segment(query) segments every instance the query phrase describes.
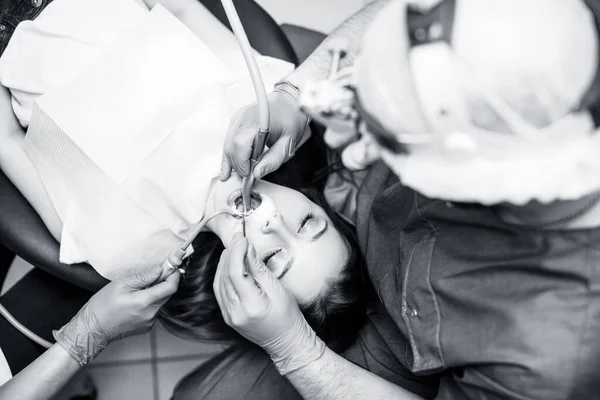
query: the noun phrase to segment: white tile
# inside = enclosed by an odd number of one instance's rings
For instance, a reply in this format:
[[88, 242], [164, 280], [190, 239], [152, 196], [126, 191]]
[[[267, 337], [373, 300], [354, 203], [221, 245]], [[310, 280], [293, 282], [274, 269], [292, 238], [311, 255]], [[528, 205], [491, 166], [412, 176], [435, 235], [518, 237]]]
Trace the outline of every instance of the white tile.
[[150, 333], [133, 336], [111, 343], [92, 363], [94, 364], [111, 363], [122, 361], [130, 361], [151, 360], [151, 348]]
[[154, 394], [151, 363], [144, 363], [142, 364], [135, 364], [96, 366], [92, 366], [88, 370], [98, 390], [98, 396], [97, 400], [114, 400], [147, 399], [149, 400], [154, 398]]
[[174, 335], [166, 330], [160, 323], [155, 324], [157, 347], [157, 358], [161, 359], [173, 357], [191, 356], [208, 357], [224, 350], [226, 346], [216, 343], [210, 343], [184, 339]]
[[174, 388], [181, 379], [201, 365], [207, 359], [200, 359], [196, 360], [191, 360], [171, 362], [158, 362], [158, 400], [169, 400], [173, 393]]
[[326, 33], [330, 32], [362, 7], [364, 2], [363, 0], [329, 0], [325, 1], [321, 0], [256, 0], [270, 15], [273, 19], [279, 23], [289, 23], [302, 26]]
[[0, 293], [0, 295], [3, 295], [11, 288], [17, 283], [28, 273], [35, 267], [26, 261], [21, 258], [17, 256], [13, 261], [8, 271]]

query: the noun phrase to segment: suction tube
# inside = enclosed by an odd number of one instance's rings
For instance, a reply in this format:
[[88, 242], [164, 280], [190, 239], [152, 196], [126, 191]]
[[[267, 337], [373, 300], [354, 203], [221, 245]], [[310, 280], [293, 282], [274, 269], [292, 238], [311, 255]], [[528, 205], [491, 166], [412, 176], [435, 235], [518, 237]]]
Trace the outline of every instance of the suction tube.
[[250, 74], [254, 88], [257, 100], [259, 115], [259, 132], [269, 132], [270, 124], [270, 113], [266, 90], [265, 89], [263, 80], [251, 47], [232, 0], [220, 0], [223, 6], [230, 24], [238, 42], [242, 52]]
[[14, 318], [10, 313], [4, 306], [0, 305], [0, 314], [16, 329], [31, 340], [44, 348], [48, 348], [52, 347], [52, 343], [40, 337], [27, 328]]

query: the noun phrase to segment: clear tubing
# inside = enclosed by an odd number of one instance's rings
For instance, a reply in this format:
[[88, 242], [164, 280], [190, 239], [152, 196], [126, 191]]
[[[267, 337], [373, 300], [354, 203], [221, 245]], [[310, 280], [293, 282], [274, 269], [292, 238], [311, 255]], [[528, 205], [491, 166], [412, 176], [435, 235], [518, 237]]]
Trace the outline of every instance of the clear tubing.
[[238, 42], [247, 65], [254, 88], [258, 104], [259, 118], [259, 131], [268, 133], [270, 125], [270, 113], [267, 96], [263, 80], [251, 47], [232, 0], [221, 0], [223, 6], [230, 24]]
[[187, 248], [193, 241], [201, 231], [208, 222], [218, 216], [223, 215], [228, 215], [233, 216], [237, 218], [241, 218], [243, 216], [240, 214], [227, 209], [222, 210], [218, 211], [203, 219], [199, 222], [194, 230], [186, 242], [181, 246], [181, 251], [185, 251]]
[[39, 345], [43, 347], [48, 348], [52, 347], [52, 343], [40, 337], [31, 331], [23, 325], [11, 315], [9, 311], [0, 304], [0, 314], [16, 329], [24, 335]]

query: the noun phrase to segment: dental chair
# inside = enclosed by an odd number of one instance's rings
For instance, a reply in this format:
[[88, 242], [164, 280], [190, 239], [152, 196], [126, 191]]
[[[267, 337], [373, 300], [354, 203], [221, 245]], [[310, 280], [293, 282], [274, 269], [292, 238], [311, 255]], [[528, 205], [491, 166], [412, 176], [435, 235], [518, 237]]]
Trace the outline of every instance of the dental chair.
[[[49, 232], [36, 212], [0, 169], [0, 244], [33, 265], [65, 281], [84, 289], [97, 291], [108, 282], [102, 277], [88, 264], [66, 265], [59, 262], [59, 245]], [[297, 65], [299, 61], [292, 45], [281, 28], [254, 0], [236, 0], [235, 5], [248, 36], [250, 44], [261, 54], [282, 59]], [[271, 181], [282, 182], [291, 187], [300, 187], [309, 182], [316, 171], [325, 165], [325, 158], [322, 143], [318, 142], [320, 135], [313, 135], [293, 159], [269, 177]], [[288, 30], [293, 32], [292, 36], [296, 38], [296, 48], [301, 49], [304, 56], [310, 53], [309, 47], [316, 46], [325, 36], [311, 32], [305, 36], [307, 40], [302, 40], [302, 29], [288, 26]], [[220, 0], [200, 0], [225, 26], [231, 29]]]

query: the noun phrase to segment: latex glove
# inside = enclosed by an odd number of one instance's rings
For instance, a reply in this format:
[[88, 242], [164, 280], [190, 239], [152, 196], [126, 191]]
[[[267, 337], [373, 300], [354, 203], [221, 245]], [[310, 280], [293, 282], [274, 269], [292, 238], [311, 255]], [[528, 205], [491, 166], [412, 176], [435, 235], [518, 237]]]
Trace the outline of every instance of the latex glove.
[[[228, 249], [223, 252], [220, 260], [213, 285], [217, 300], [226, 323], [247, 339], [266, 350], [272, 359], [280, 374], [285, 375], [303, 367], [322, 356], [326, 347], [308, 324], [301, 312], [293, 295], [287, 291], [259, 258], [254, 249], [241, 234], [236, 233]], [[249, 276], [243, 277], [243, 264], [248, 261]]]
[[[267, 142], [268, 149], [264, 154], [262, 159], [255, 167], [254, 176], [258, 179], [274, 171], [291, 158], [299, 147], [310, 137], [309, 118], [299, 110], [296, 99], [291, 95], [282, 91], [274, 91], [268, 95], [270, 111], [270, 130]], [[249, 173], [252, 145], [253, 141], [258, 132], [258, 106], [254, 104], [239, 110], [231, 120], [224, 145], [220, 179], [224, 181], [230, 177], [232, 170], [244, 178]]]
[[168, 275], [164, 274], [163, 267], [157, 267], [132, 276], [111, 282], [94, 295], [83, 307], [72, 320], [58, 331], [53, 331], [54, 339], [74, 358], [83, 366], [93, 359], [112, 342], [130, 336], [148, 332], [151, 328], [158, 311], [177, 290], [181, 274], [176, 270], [170, 269]]

